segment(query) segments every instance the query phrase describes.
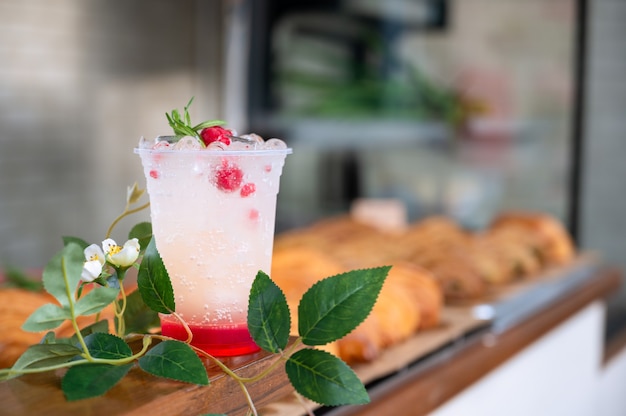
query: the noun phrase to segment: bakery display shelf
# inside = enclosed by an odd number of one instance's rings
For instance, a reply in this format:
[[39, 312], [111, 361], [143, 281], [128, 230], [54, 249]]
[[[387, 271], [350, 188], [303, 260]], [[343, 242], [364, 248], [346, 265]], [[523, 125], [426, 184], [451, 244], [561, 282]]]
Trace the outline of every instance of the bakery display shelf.
[[[401, 343], [389, 347], [374, 361], [351, 366], [363, 382], [371, 395], [377, 394], [378, 390], [387, 390], [398, 384], [402, 384], [404, 378], [413, 377], [449, 360], [457, 355], [469, 346], [496, 336], [518, 324], [532, 315], [565, 297], [592, 279], [604, 266], [594, 255], [579, 255], [571, 264], [546, 270], [537, 276], [500, 286], [494, 286], [486, 296], [470, 301], [458, 301], [446, 304], [442, 311], [441, 324], [436, 328], [418, 332], [415, 336]], [[261, 412], [267, 416], [280, 416], [305, 415], [302, 405], [296, 398], [291, 396], [264, 407]], [[317, 415], [338, 415], [343, 413], [343, 408], [321, 407], [309, 401], [307, 407]]]

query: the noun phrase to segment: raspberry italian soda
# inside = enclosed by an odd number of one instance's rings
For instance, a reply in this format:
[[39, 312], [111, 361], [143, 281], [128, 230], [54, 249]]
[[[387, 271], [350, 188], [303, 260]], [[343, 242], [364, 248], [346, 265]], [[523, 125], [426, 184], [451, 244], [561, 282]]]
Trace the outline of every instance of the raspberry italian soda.
[[[233, 356], [251, 353], [259, 349], [250, 336], [247, 326], [247, 306], [251, 285], [259, 270], [270, 273], [274, 234], [276, 205], [280, 177], [286, 156], [292, 152], [283, 141], [276, 139], [264, 140], [256, 134], [237, 136], [230, 130], [217, 126], [199, 129], [197, 137], [161, 136], [153, 141], [142, 140], [135, 152], [140, 156], [144, 170], [150, 202], [151, 218], [156, 245], [170, 277], [175, 295], [176, 311], [188, 325], [193, 335], [191, 344], [215, 356]], [[188, 335], [180, 322], [172, 315], [161, 315], [162, 334], [185, 341]]]

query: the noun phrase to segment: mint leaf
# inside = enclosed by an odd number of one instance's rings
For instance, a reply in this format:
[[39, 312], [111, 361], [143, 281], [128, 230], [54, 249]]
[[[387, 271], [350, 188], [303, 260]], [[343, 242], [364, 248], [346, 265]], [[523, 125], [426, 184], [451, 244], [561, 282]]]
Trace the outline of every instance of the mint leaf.
[[91, 355], [96, 358], [111, 359], [120, 359], [132, 356], [132, 351], [129, 345], [120, 338], [114, 335], [106, 333], [96, 332], [85, 337], [85, 343]]
[[148, 307], [143, 300], [139, 291], [135, 290], [127, 296], [126, 303], [126, 309], [123, 316], [125, 323], [125, 328], [126, 334], [131, 333], [147, 333], [151, 329], [159, 327], [160, 323], [158, 313]]
[[149, 222], [142, 222], [135, 225], [130, 231], [128, 237], [130, 239], [137, 238], [140, 246], [141, 251], [145, 251], [145, 250], [149, 243], [152, 237], [152, 224]]
[[167, 113], [165, 114], [169, 125], [171, 126], [174, 132], [177, 137], [188, 136], [199, 138], [201, 144], [205, 145], [200, 138], [200, 131], [204, 128], [216, 126], [225, 124], [225, 122], [221, 120], [211, 120], [202, 122], [192, 127], [190, 112], [189, 114], [189, 109], [195, 97], [192, 97], [184, 108], [182, 118], [178, 109], [171, 110], [171, 114]]
[[119, 292], [119, 288], [111, 287], [96, 287], [75, 303], [75, 316], [87, 316], [99, 312], [116, 299]]
[[45, 290], [57, 299], [63, 307], [67, 307], [75, 301], [75, 290], [80, 280], [84, 262], [85, 260], [82, 247], [74, 242], [69, 242], [65, 247], [52, 258], [44, 268], [42, 279]]
[[201, 130], [205, 128], [217, 126], [220, 126], [226, 124], [225, 121], [221, 120], [210, 120], [201, 123], [191, 128], [195, 131]]
[[139, 269], [137, 281], [138, 289], [145, 304], [154, 311], [165, 314], [171, 314], [175, 309], [175, 304], [172, 285], [167, 271], [157, 250], [154, 236], [147, 247]]
[[298, 330], [304, 344], [309, 345], [323, 345], [341, 338], [350, 332], [367, 317], [376, 301], [391, 266], [385, 266], [371, 269], [356, 270], [330, 277], [318, 282], [309, 289], [303, 296], [298, 307]]
[[268, 275], [259, 270], [251, 288], [249, 300], [247, 321], [249, 330], [256, 344], [264, 350], [276, 353], [285, 348], [289, 339], [290, 325], [290, 314], [288, 305], [284, 294], [278, 286], [272, 281]]
[[324, 405], [333, 406], [352, 404], [364, 404], [370, 401], [368, 394], [363, 385], [354, 372], [340, 359], [325, 351], [312, 349], [302, 349], [290, 356], [285, 365], [286, 372], [291, 383], [297, 392], [311, 400]]
[[82, 350], [72, 345], [62, 343], [57, 344], [38, 344], [30, 346], [18, 359], [11, 368], [13, 370], [18, 370], [40, 368], [66, 363], [76, 356], [81, 354]]
[[122, 379], [128, 372], [132, 368], [133, 364], [120, 365], [100, 364], [87, 363], [75, 366], [69, 368], [62, 380], [61, 387], [68, 401], [72, 401], [90, 398], [99, 396], [105, 393]]
[[53, 304], [44, 304], [32, 313], [27, 319], [22, 326], [23, 330], [31, 332], [38, 332], [57, 328], [59, 326], [66, 320], [71, 319], [71, 314], [69, 310]]
[[188, 344], [178, 341], [168, 340], [160, 343], [151, 349], [142, 357], [138, 360], [140, 368], [149, 373], [157, 376], [194, 384], [204, 385], [208, 385], [209, 381], [205, 366], [197, 355]]

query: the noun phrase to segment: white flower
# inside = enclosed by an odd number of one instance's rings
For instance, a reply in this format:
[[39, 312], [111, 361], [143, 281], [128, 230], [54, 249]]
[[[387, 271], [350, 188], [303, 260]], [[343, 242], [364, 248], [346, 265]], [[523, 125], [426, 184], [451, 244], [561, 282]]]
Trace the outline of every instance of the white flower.
[[137, 259], [139, 254], [140, 248], [137, 238], [130, 239], [122, 246], [117, 245], [115, 241], [109, 238], [102, 242], [102, 246], [108, 262], [117, 267], [130, 267]]
[[102, 271], [103, 266], [105, 262], [105, 257], [103, 251], [97, 244], [93, 244], [84, 249], [85, 260], [86, 258], [81, 276], [81, 280], [85, 282], [91, 282], [95, 279], [99, 277]]

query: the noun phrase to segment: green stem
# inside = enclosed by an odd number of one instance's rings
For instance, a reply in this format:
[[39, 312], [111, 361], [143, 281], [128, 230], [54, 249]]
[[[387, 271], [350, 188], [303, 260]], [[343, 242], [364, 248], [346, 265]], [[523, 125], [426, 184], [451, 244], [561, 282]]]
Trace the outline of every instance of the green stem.
[[109, 227], [106, 234], [105, 238], [109, 238], [111, 235], [113, 230], [118, 223], [125, 217], [129, 215], [140, 211], [150, 206], [150, 202], [145, 203], [145, 204], [133, 209], [129, 209], [129, 204], [127, 204], [123, 212], [116, 218], [114, 220]]
[[254, 416], [258, 416], [258, 414], [253, 401], [246, 387], [244, 382], [240, 380], [237, 380], [238, 383], [244, 395], [250, 411], [251, 411]]
[[176, 318], [177, 318], [185, 330], [188, 337], [186, 341], [184, 341], [185, 343], [190, 344], [193, 338], [193, 334], [185, 320], [177, 313], [173, 311], [172, 310], [172, 315]]
[[270, 365], [264, 370], [258, 374], [252, 377], [244, 378], [240, 377], [233, 373], [235, 377], [245, 383], [252, 383], [260, 380], [276, 369], [276, 368], [281, 362], [286, 360], [292, 355], [295, 350], [302, 342], [302, 338], [298, 337], [294, 343], [288, 348], [284, 351], [280, 351], [280, 356]]
[[63, 260], [61, 265], [62, 267], [62, 273], [65, 281], [65, 285], [66, 293], [68, 300], [71, 318], [72, 326], [75, 332], [77, 338], [84, 352], [86, 360], [92, 360], [93, 358], [89, 352], [89, 351], [82, 335], [76, 319], [75, 307], [73, 299], [73, 294], [71, 291], [69, 283], [67, 279], [68, 272], [66, 268], [65, 260]]
[[127, 304], [127, 299], [124, 287], [123, 280], [126, 270], [122, 269], [117, 270], [120, 289], [121, 299], [120, 298], [121, 305], [119, 305], [117, 301], [114, 304], [114, 313], [117, 319], [117, 326], [116, 331], [118, 336], [123, 337], [125, 332], [125, 326], [124, 315]]
[[101, 363], [115, 365], [121, 365], [126, 364], [135, 360], [139, 358], [144, 355], [150, 345], [152, 344], [153, 336], [149, 335], [145, 335], [143, 338], [143, 342], [142, 349], [138, 352], [128, 357], [117, 359], [106, 359], [92, 358], [91, 363]]
[[5, 375], [9, 376], [19, 374], [19, 375], [37, 373], [72, 367], [78, 365], [82, 365], [88, 363], [95, 363], [115, 365], [121, 365], [129, 363], [143, 356], [152, 342], [152, 336], [143, 336], [143, 346], [141, 350], [135, 354], [131, 356], [119, 359], [109, 359], [95, 358], [86, 353], [80, 354], [86, 360], [71, 361], [46, 367], [19, 369], [21, 370], [4, 369], [0, 370], [0, 376]]

